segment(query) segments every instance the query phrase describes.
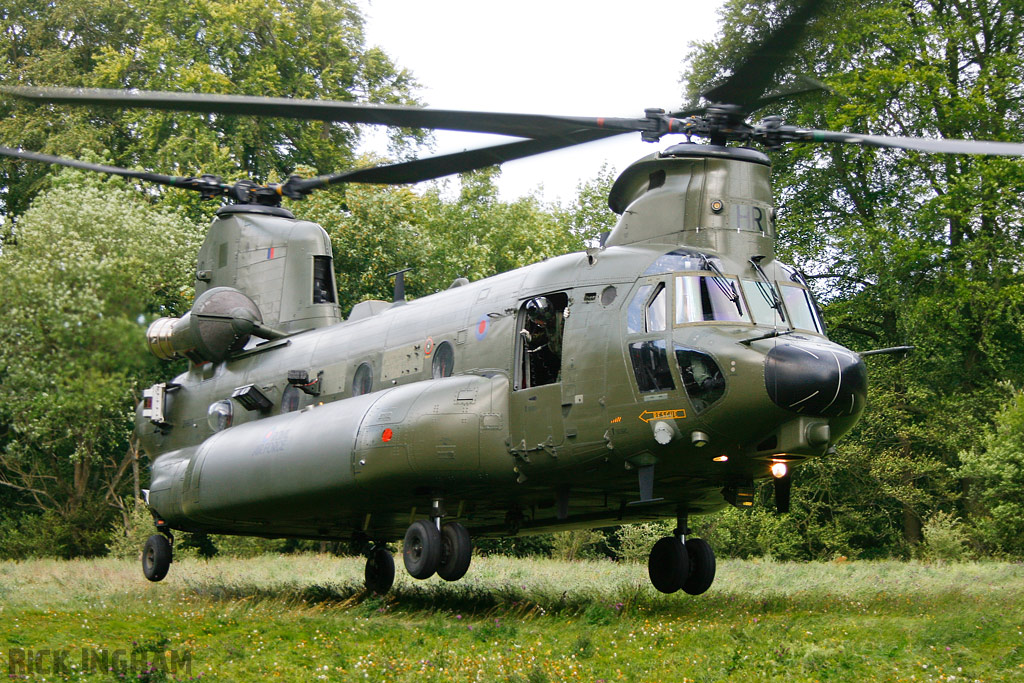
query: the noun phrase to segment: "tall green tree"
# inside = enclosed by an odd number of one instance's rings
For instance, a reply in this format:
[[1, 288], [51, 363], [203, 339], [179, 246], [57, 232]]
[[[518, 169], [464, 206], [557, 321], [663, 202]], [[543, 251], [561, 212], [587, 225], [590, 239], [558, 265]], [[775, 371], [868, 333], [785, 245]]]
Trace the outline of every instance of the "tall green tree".
[[196, 227], [176, 212], [156, 208], [119, 180], [68, 170], [56, 177], [52, 188], [40, 195], [17, 225], [17, 245], [7, 245], [0, 256], [0, 420], [0, 487], [17, 493], [20, 503], [49, 520], [48, 537], [53, 553], [67, 556], [102, 552], [112, 510], [121, 507], [133, 455], [128, 447], [136, 401], [132, 388], [147, 385], [166, 371], [144, 347], [144, 326], [158, 315], [181, 315], [191, 303], [191, 275], [200, 234]]
[[1020, 494], [1024, 489], [1024, 393], [1017, 392], [1005, 405], [996, 417], [994, 425], [978, 446], [962, 454], [963, 465], [961, 473], [970, 484], [967, 497], [978, 539], [986, 550], [1014, 557], [1024, 557], [1024, 503]]
[[[912, 343], [918, 349], [905, 360], [871, 359], [869, 409], [859, 429], [840, 446], [828, 476], [857, 471], [860, 481], [845, 479], [830, 496], [869, 515], [881, 508], [879, 539], [896, 527], [910, 544], [920, 540], [920, 522], [932, 509], [957, 505], [962, 483], [956, 474], [960, 452], [974, 445], [1006, 396], [997, 381], [1024, 382], [1024, 285], [1019, 249], [1024, 229], [1024, 164], [1018, 159], [922, 154], [846, 146], [793, 146], [772, 154], [780, 212], [780, 255], [797, 263], [815, 279], [833, 337], [856, 350]], [[1024, 80], [1024, 55], [1018, 46], [1024, 19], [1019, 2], [936, 0], [870, 0], [866, 2], [835, 2], [830, 14], [810, 27], [808, 42], [794, 53], [789, 70], [823, 79], [833, 92], [776, 105], [772, 111], [796, 125], [853, 132], [931, 137], [1003, 140], [1024, 140], [1019, 84]], [[730, 68], [747, 42], [778, 21], [792, 3], [785, 0], [729, 0], [723, 10], [722, 36], [695, 48], [687, 77], [689, 96], [694, 96]], [[819, 515], [830, 516], [839, 503], [831, 500], [815, 507]]]

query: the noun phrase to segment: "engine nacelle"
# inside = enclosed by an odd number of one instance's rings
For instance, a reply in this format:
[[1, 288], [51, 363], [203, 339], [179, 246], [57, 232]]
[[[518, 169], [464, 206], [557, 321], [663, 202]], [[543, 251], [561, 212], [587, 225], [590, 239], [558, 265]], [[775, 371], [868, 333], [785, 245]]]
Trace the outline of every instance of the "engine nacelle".
[[258, 307], [250, 298], [236, 289], [228, 287], [218, 287], [206, 291], [198, 296], [190, 312], [181, 318], [162, 317], [153, 322], [147, 330], [147, 339], [150, 350], [159, 358], [167, 360], [179, 356], [184, 356], [197, 363], [222, 361], [232, 352], [242, 349], [248, 341], [252, 333], [261, 327], [262, 317]]

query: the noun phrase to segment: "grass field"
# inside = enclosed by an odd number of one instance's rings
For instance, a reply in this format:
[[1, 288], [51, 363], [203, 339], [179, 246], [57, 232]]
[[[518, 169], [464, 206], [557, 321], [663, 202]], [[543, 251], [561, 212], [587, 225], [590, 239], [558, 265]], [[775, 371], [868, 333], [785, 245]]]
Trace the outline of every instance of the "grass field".
[[413, 581], [399, 568], [395, 589], [385, 598], [362, 594], [362, 560], [319, 555], [175, 561], [165, 582], [148, 584], [135, 562], [108, 560], [60, 562], [48, 560], [0, 563], [0, 670], [15, 680], [177, 680], [564, 681], [742, 681], [747, 680], [1024, 681], [1024, 565], [995, 563], [932, 565], [893, 562], [799, 563], [721, 561], [715, 585], [704, 596], [660, 595], [648, 585], [645, 566], [612, 563], [478, 558], [463, 582]]

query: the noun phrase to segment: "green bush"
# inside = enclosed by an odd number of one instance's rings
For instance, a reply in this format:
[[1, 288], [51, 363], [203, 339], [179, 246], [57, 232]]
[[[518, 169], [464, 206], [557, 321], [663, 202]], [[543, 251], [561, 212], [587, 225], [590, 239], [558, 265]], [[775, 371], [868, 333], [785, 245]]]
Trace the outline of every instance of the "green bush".
[[920, 546], [919, 551], [923, 559], [946, 561], [961, 561], [965, 559], [968, 541], [968, 536], [960, 519], [952, 513], [941, 511], [937, 511], [923, 525], [923, 541]]
[[628, 562], [642, 563], [647, 561], [651, 548], [660, 538], [671, 535], [675, 527], [675, 521], [661, 521], [623, 525], [615, 533], [618, 544], [616, 552], [619, 559]]
[[143, 501], [139, 500], [130, 503], [127, 515], [128, 524], [123, 517], [115, 521], [110, 530], [110, 538], [106, 545], [109, 556], [119, 559], [129, 559], [138, 558], [148, 537], [155, 532], [153, 517]]
[[87, 501], [74, 515], [62, 516], [53, 510], [40, 513], [25, 513], [0, 520], [0, 557], [7, 559], [18, 559], [52, 557], [68, 559], [75, 557], [94, 557], [104, 554], [109, 535], [107, 527], [111, 509], [100, 501]]
[[605, 535], [600, 530], [584, 529], [576, 529], [567, 531], [555, 533], [551, 535], [552, 546], [550, 555], [555, 559], [570, 561], [582, 559], [595, 559], [602, 556], [599, 549], [606, 541]]

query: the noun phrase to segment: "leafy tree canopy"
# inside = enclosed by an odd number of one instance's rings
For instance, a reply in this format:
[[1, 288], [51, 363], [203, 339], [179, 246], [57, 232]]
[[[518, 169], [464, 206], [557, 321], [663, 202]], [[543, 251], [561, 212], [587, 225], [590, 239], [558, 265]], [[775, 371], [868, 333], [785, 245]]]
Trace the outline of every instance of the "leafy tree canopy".
[[194, 226], [176, 213], [154, 207], [118, 180], [66, 169], [56, 177], [52, 188], [40, 195], [18, 225], [17, 246], [8, 245], [0, 256], [0, 282], [4, 282], [0, 311], [0, 484], [21, 494], [20, 501], [54, 516], [77, 530], [62, 554], [98, 553], [104, 546], [89, 534], [106, 526], [105, 500], [117, 504], [119, 478], [126, 474], [122, 464], [132, 426], [133, 388], [167, 372], [144, 348], [144, 325], [158, 315], [179, 314], [188, 307], [193, 259], [200, 235]]
[[[414, 103], [412, 75], [394, 64], [381, 49], [365, 45], [362, 17], [354, 3], [347, 0], [198, 0], [142, 2], [138, 0], [71, 0], [54, 3], [13, 0], [0, 9], [0, 32], [6, 44], [0, 64], [0, 83], [144, 89], [400, 103]], [[0, 139], [6, 145], [74, 157], [83, 149], [108, 149], [113, 164], [179, 175], [213, 174], [262, 180], [289, 175], [298, 163], [329, 171], [342, 170], [353, 165], [352, 149], [360, 131], [355, 126], [294, 120], [94, 108], [48, 107], [8, 101], [0, 103]], [[0, 201], [10, 213], [20, 214], [48, 171], [39, 165], [7, 159], [0, 164]]]

